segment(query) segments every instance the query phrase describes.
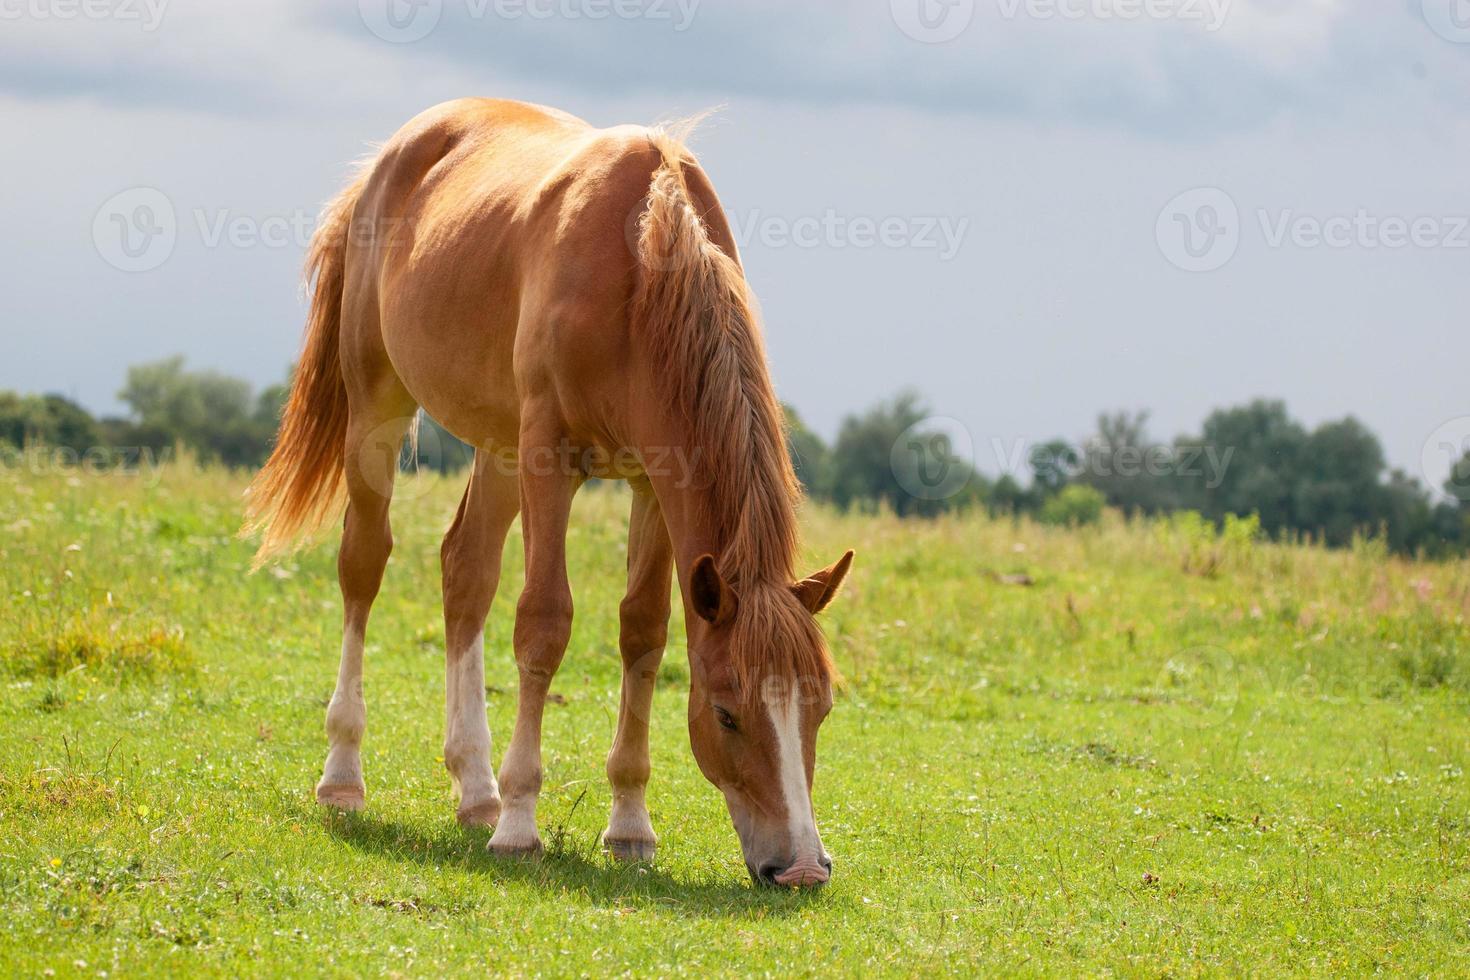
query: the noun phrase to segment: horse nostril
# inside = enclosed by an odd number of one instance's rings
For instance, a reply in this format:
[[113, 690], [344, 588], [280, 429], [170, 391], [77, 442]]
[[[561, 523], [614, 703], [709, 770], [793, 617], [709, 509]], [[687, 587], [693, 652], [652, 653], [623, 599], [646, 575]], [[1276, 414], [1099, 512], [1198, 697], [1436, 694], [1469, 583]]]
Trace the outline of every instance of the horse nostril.
[[775, 863], [769, 863], [762, 866], [758, 874], [760, 881], [764, 884], [771, 885], [775, 884], [775, 879], [786, 870], [782, 865]]
[[820, 863], [823, 868], [828, 874], [830, 876], [833, 866], [832, 860], [828, 857], [823, 857], [820, 861]]

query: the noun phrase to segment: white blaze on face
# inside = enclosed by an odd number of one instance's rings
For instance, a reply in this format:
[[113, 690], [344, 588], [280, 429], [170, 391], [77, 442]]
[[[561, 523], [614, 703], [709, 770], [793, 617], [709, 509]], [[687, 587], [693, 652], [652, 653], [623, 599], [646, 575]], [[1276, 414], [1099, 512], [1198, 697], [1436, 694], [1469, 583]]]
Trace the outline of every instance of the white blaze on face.
[[824, 854], [813, 816], [801, 739], [799, 699], [793, 696], [768, 703], [768, 710], [777, 739], [780, 782], [787, 811], [788, 828], [794, 861], [793, 867], [807, 865], [816, 867]]

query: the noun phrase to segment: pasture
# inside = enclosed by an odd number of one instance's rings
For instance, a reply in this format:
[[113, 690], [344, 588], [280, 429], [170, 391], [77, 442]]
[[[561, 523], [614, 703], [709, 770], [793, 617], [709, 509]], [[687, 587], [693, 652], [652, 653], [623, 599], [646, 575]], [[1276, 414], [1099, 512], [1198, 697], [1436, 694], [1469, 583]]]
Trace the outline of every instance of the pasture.
[[[820, 739], [815, 794], [818, 822], [835, 863], [833, 883], [813, 894], [752, 888], [722, 801], [694, 768], [685, 727], [687, 668], [678, 609], [655, 703], [649, 804], [662, 845], [653, 866], [617, 867], [596, 846], [611, 797], [602, 771], [618, 708], [617, 630], [628, 495], [617, 487], [591, 487], [579, 497], [569, 542], [577, 621], [546, 718], [541, 860], [504, 862], [485, 853], [488, 832], [459, 829], [442, 763], [443, 685], [438, 548], [462, 489], [459, 479], [405, 478], [394, 505], [396, 547], [367, 637], [366, 813], [328, 815], [310, 799], [326, 748], [322, 714], [335, 677], [341, 621], [332, 541], [249, 576], [250, 544], [235, 540], [245, 476], [178, 464], [151, 478], [0, 469], [0, 974], [438, 974], [925, 973], [949, 971], [1160, 974], [1464, 972], [1470, 928], [1470, 563], [1426, 565], [1391, 558], [1371, 542], [1341, 552], [1218, 538], [1201, 526], [1122, 521], [1072, 531], [970, 514], [923, 522], [805, 508], [806, 567], [855, 547], [856, 571], [823, 622], [846, 685]], [[497, 765], [514, 715], [511, 612], [520, 576], [520, 538], [514, 530], [486, 639], [486, 678]]]

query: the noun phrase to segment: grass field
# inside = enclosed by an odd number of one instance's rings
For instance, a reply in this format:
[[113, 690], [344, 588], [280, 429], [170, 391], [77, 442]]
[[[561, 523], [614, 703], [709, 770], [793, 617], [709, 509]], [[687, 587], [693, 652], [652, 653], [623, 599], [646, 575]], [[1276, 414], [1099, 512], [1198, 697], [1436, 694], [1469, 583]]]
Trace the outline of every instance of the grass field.
[[[443, 683], [437, 547], [458, 500], [458, 482], [410, 478], [395, 505], [396, 548], [368, 635], [367, 813], [331, 817], [310, 800], [325, 750], [322, 713], [334, 681], [340, 624], [332, 542], [250, 577], [248, 545], [234, 540], [243, 477], [179, 466], [150, 479], [0, 472], [0, 975], [295, 974], [877, 972], [1466, 974], [1470, 962], [1470, 564], [1422, 565], [1392, 559], [1369, 543], [1349, 552], [1212, 541], [1202, 529], [1123, 523], [1070, 531], [975, 516], [920, 523], [807, 510], [804, 521], [812, 568], [856, 547], [859, 565], [824, 624], [848, 684], [822, 734], [815, 787], [819, 823], [836, 865], [832, 885], [814, 895], [752, 889], [722, 802], [692, 763], [684, 721], [687, 668], [678, 621], [655, 710], [650, 808], [662, 844], [653, 867], [615, 867], [595, 846], [611, 798], [601, 770], [615, 722], [626, 494], [612, 487], [583, 491], [569, 544], [578, 618], [546, 720], [541, 861], [505, 863], [486, 854], [487, 833], [459, 830], [441, 760]], [[497, 762], [515, 709], [510, 616], [522, 564], [514, 532], [485, 647]]]

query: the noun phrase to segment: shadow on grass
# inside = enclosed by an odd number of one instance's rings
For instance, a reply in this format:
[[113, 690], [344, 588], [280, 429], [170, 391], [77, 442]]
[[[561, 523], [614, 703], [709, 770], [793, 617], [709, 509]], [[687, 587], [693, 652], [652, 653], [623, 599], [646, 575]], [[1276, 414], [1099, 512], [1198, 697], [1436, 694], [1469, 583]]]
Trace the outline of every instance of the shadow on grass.
[[581, 846], [557, 831], [546, 835], [547, 849], [539, 858], [503, 858], [488, 852], [489, 831], [447, 827], [441, 830], [378, 818], [374, 815], [318, 811], [329, 834], [351, 847], [393, 859], [440, 867], [458, 867], [508, 882], [518, 882], [606, 907], [641, 902], [675, 907], [712, 917], [766, 917], [793, 914], [823, 900], [823, 892], [755, 888], [741, 879], [710, 881], [679, 879], [652, 864], [622, 865], [603, 855], [594, 840]]

